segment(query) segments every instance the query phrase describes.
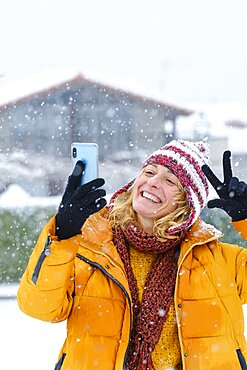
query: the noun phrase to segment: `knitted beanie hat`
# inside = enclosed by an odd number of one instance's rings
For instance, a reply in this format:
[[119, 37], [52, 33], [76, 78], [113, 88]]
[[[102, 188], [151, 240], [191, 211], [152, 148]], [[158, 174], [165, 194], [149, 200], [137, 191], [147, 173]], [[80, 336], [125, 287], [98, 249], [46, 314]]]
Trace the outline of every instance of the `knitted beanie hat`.
[[[208, 181], [201, 168], [204, 164], [208, 164], [209, 160], [209, 149], [206, 143], [202, 142], [193, 142], [181, 140], [173, 140], [150, 155], [144, 163], [143, 168], [149, 164], [156, 164], [164, 166], [170, 169], [179, 180], [186, 193], [190, 209], [190, 213], [187, 219], [179, 225], [170, 227], [167, 231], [170, 234], [176, 234], [183, 230], [188, 230], [198, 218], [207, 201], [208, 193]], [[112, 203], [119, 194], [128, 190], [135, 180], [133, 180], [115, 193], [112, 198], [110, 203], [110, 207], [114, 205]]]

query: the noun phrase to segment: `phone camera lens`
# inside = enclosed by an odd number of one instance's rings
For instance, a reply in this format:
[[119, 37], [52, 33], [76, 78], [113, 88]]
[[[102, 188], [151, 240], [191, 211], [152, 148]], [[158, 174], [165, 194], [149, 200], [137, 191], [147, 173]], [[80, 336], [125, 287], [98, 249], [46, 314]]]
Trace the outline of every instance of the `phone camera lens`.
[[77, 149], [75, 148], [73, 148], [72, 153], [73, 158], [76, 158], [77, 156]]

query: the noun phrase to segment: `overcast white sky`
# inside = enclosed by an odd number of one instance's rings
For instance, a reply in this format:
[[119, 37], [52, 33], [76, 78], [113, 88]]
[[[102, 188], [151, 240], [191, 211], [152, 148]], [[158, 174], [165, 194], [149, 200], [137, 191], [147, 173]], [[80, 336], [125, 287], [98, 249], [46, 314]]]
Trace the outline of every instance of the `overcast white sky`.
[[247, 94], [247, 50], [246, 46], [247, 26], [246, 18], [247, 12], [247, 0], [127, 0], [123, 1], [113, 0], [0, 0], [0, 43], [1, 47], [0, 72], [0, 84], [34, 73], [48, 69], [69, 67], [78, 68], [85, 74], [91, 76], [101, 76], [105, 80], [109, 74], [114, 82], [124, 81], [131, 86], [138, 86], [139, 91], [147, 92], [155, 91], [169, 102], [177, 103], [194, 102], [246, 102]]

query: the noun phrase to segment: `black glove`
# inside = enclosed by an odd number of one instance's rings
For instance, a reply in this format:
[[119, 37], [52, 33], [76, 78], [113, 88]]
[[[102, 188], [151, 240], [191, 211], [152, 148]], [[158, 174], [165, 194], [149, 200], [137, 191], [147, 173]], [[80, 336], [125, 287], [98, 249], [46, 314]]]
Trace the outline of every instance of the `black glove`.
[[102, 186], [103, 186], [105, 182], [103, 178], [98, 178], [85, 184], [81, 185], [81, 180], [85, 166], [85, 165], [82, 161], [78, 161], [76, 164], [72, 173], [69, 177], [68, 181], [56, 218], [56, 234], [60, 240], [69, 238], [80, 233], [80, 230], [86, 219], [92, 214], [98, 211], [106, 205], [107, 201], [103, 198], [106, 194], [105, 189], [97, 189]]
[[231, 160], [230, 162], [231, 152], [226, 150], [223, 155], [223, 167], [224, 179], [223, 183], [219, 180], [209, 167], [208, 165], [203, 165], [202, 169], [205, 175], [216, 191], [220, 198], [221, 199], [213, 199], [208, 202], [208, 208], [218, 208], [222, 209], [231, 217], [233, 221], [239, 221], [247, 218], [247, 184], [243, 181], [239, 181], [238, 177], [233, 177], [232, 175]]

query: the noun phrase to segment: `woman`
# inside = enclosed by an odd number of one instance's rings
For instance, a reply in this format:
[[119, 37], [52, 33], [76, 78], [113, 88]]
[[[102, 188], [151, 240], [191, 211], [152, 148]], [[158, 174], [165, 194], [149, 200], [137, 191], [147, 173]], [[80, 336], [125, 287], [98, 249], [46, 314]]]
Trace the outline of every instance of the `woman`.
[[223, 156], [224, 176], [223, 184], [208, 167], [208, 150], [203, 142], [195, 143], [175, 139], [148, 157], [136, 179], [132, 181], [114, 194], [108, 208], [104, 199], [105, 192], [101, 187], [104, 183], [104, 179], [97, 179], [85, 185], [80, 185], [83, 168], [82, 162], [78, 162], [69, 180], [58, 212], [45, 227], [32, 254], [18, 291], [19, 306], [26, 314], [42, 320], [54, 322], [68, 319], [68, 334], [54, 370], [114, 369], [145, 370], [177, 369], [192, 370], [233, 370], [246, 369], [247, 347], [244, 335], [242, 304], [247, 303], [247, 289], [246, 268], [247, 251], [240, 247], [220, 242], [221, 233], [212, 226], [201, 221], [199, 216], [206, 203], [208, 194], [207, 177], [221, 198], [209, 201], [208, 206], [223, 208], [232, 219], [234, 225], [243, 237], [247, 237], [246, 225], [247, 211], [247, 187], [245, 183], [232, 176], [229, 150]]

